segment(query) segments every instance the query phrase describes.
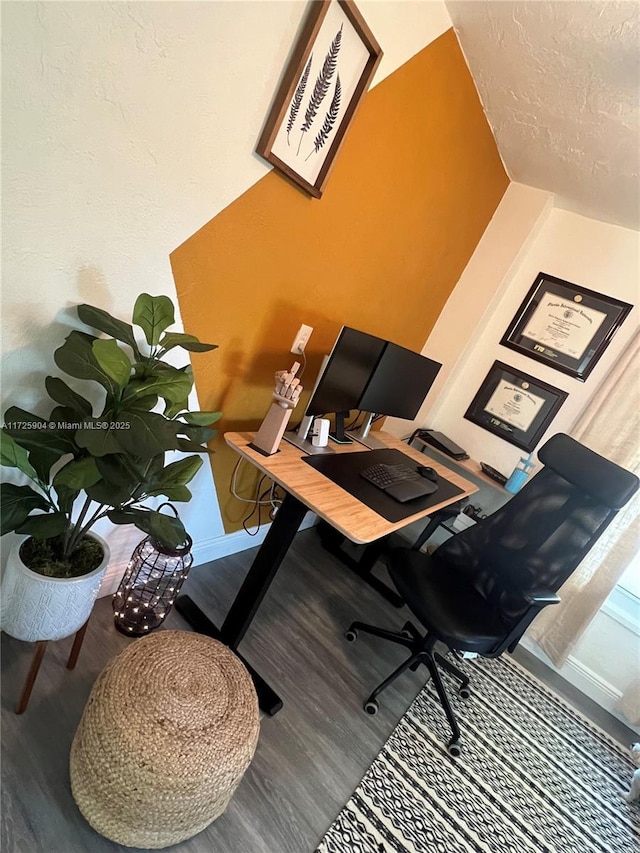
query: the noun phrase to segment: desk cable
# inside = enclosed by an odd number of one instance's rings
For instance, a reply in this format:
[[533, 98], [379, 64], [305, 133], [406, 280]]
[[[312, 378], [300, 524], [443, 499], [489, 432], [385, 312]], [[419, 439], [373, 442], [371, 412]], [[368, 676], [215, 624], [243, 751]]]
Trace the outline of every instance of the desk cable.
[[[242, 524], [246, 532], [250, 535], [256, 535], [260, 528], [261, 524], [261, 507], [266, 506], [270, 506], [269, 517], [272, 521], [278, 509], [282, 502], [282, 498], [278, 496], [276, 483], [272, 481], [270, 486], [260, 493], [260, 490], [267, 475], [262, 475], [255, 488], [255, 492], [254, 496], [250, 498], [240, 495], [237, 490], [237, 481], [238, 471], [244, 459], [240, 458], [236, 463], [232, 475], [230, 485], [230, 492], [234, 498], [243, 503], [251, 504], [252, 508], [248, 515], [243, 519]], [[250, 532], [247, 527], [248, 520], [254, 515], [258, 510], [258, 523], [255, 532]]]

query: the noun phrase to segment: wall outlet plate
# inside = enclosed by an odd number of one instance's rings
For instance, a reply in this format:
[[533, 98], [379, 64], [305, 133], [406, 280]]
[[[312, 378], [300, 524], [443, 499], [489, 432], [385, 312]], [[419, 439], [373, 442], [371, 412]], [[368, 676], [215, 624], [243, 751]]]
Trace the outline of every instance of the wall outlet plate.
[[301, 354], [304, 350], [313, 331], [313, 327], [303, 324], [302, 323], [297, 333], [292, 344], [290, 351], [295, 354]]

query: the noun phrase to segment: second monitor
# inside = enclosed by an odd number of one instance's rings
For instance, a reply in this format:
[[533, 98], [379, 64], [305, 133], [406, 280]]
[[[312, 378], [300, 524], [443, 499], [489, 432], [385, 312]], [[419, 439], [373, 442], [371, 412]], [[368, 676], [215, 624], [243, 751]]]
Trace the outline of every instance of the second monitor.
[[374, 416], [388, 416], [402, 419], [413, 420], [418, 413], [442, 366], [440, 363], [392, 342], [387, 342], [378, 362], [372, 373], [359, 401], [358, 408], [366, 414], [364, 425], [356, 432], [349, 432], [350, 437], [372, 449], [384, 446], [370, 431]]

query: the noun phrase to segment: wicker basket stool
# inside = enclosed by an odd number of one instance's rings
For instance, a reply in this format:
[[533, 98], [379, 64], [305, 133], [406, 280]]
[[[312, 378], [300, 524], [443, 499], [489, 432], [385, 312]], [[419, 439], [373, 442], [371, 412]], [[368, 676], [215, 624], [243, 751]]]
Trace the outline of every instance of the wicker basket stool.
[[174, 844], [196, 835], [224, 811], [254, 754], [259, 734], [259, 714], [256, 694], [249, 674], [235, 655], [221, 643], [200, 634], [183, 631], [162, 631], [133, 643], [107, 665], [95, 683], [72, 744], [70, 760], [71, 788], [76, 803], [91, 827], [109, 839], [125, 846], [156, 849]]

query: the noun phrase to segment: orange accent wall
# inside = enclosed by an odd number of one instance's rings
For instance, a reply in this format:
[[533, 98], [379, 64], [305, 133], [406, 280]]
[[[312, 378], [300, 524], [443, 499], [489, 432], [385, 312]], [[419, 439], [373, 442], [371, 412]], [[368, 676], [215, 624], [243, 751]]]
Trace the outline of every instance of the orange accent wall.
[[[420, 351], [509, 183], [453, 29], [448, 31], [366, 94], [338, 156], [321, 200], [312, 199], [273, 170], [174, 251], [171, 260], [185, 330], [219, 346], [219, 350], [193, 358], [196, 384], [202, 409], [221, 409], [224, 414], [211, 458], [226, 530], [237, 529], [248, 508], [229, 495], [230, 476], [237, 457], [223, 443], [222, 432], [256, 429], [270, 406], [274, 371], [288, 368], [294, 360], [288, 349], [301, 322], [315, 327], [307, 349], [306, 390], [291, 420], [292, 425], [300, 418], [324, 353], [329, 351], [343, 323]], [[250, 494], [256, 477], [245, 469], [240, 485]]]

